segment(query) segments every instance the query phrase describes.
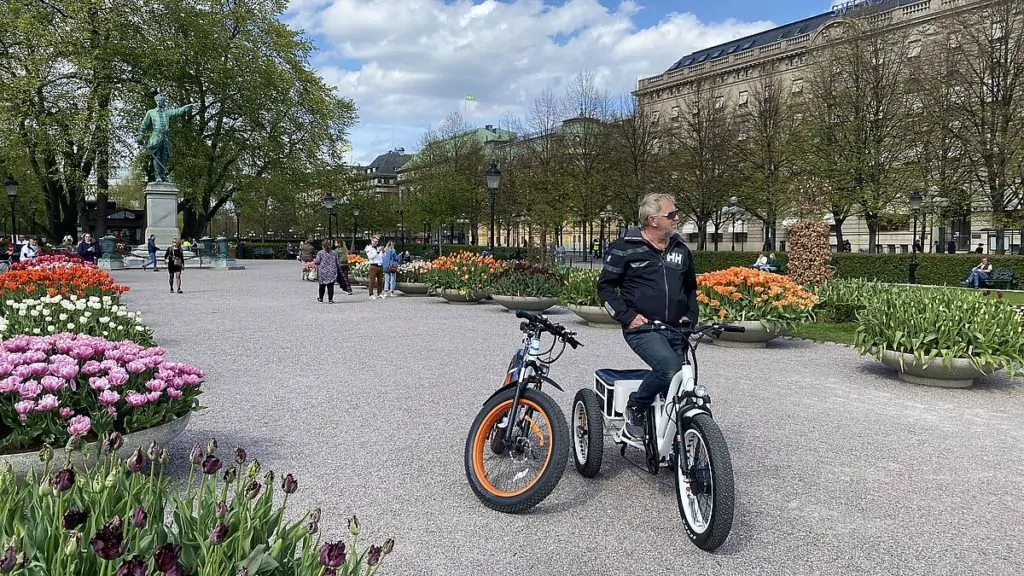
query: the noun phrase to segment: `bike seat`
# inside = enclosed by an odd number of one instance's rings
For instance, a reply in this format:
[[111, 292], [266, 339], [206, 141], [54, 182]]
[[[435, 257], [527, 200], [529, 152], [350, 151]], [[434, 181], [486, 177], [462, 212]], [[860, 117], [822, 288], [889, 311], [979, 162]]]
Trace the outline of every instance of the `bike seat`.
[[623, 370], [611, 369], [599, 369], [595, 371], [595, 376], [599, 379], [606, 385], [612, 387], [619, 381], [636, 381], [643, 380], [649, 374], [650, 370], [640, 369]]

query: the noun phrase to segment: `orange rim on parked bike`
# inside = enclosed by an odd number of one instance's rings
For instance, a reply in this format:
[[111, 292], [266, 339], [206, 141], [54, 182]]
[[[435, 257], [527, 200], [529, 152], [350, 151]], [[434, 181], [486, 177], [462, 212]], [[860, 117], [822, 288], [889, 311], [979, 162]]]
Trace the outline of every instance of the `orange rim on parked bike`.
[[[511, 399], [494, 407], [487, 415], [479, 427], [473, 442], [472, 457], [474, 473], [484, 490], [496, 496], [508, 498], [519, 496], [529, 491], [543, 475], [549, 464], [553, 447], [553, 443], [550, 438], [544, 438], [538, 433], [539, 428], [533, 420], [530, 421], [531, 430], [539, 437], [539, 444], [546, 447], [543, 463], [527, 485], [515, 491], [508, 491], [497, 488], [487, 475], [484, 464], [484, 452], [489, 444], [489, 438], [496, 424], [511, 407], [512, 403]], [[551, 435], [552, 425], [546, 413], [534, 402], [525, 398], [520, 398], [520, 404], [522, 408], [531, 408], [534, 412], [534, 419], [539, 414]]]

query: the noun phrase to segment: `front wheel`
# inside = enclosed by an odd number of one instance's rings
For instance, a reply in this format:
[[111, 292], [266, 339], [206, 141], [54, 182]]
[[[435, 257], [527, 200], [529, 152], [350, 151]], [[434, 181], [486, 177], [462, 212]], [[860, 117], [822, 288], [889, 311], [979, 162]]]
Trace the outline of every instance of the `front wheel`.
[[593, 478], [598, 474], [602, 463], [603, 455], [604, 430], [603, 415], [600, 401], [594, 391], [589, 389], [581, 389], [576, 394], [573, 401], [572, 418], [572, 433], [574, 463], [579, 473], [584, 477]]
[[[470, 429], [465, 448], [465, 470], [471, 488], [487, 507], [506, 513], [517, 513], [525, 511], [538, 504], [551, 493], [561, 478], [568, 460], [569, 430], [561, 409], [548, 395], [534, 389], [526, 389], [521, 398], [515, 421], [508, 423], [508, 417], [515, 395], [515, 389], [509, 389], [488, 401], [477, 415]], [[504, 433], [508, 425], [514, 426], [511, 442], [506, 443]]]
[[729, 452], [723, 435], [714, 420], [708, 414], [699, 414], [691, 418], [682, 420], [678, 428], [673, 460], [678, 508], [688, 536], [697, 547], [707, 551], [713, 551], [723, 544], [730, 533], [734, 512], [734, 480]]

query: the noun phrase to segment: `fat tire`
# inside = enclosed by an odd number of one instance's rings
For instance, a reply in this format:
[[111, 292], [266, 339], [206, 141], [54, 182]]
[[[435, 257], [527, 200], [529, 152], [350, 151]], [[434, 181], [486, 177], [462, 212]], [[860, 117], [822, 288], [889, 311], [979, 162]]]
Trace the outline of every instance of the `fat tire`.
[[464, 454], [464, 464], [468, 482], [476, 495], [488, 508], [501, 512], [513, 514], [525, 512], [543, 501], [556, 487], [564, 472], [567, 463], [571, 437], [562, 409], [558, 405], [549, 395], [534, 389], [526, 389], [521, 397], [536, 403], [546, 415], [551, 424], [552, 452], [547, 466], [535, 484], [528, 490], [521, 494], [511, 497], [498, 496], [486, 490], [475, 474], [473, 463], [473, 450], [474, 438], [481, 432], [480, 428], [487, 415], [497, 406], [514, 398], [516, 388], [512, 388], [493, 397], [485, 404], [474, 420], [467, 437]]
[[675, 466], [679, 466], [686, 461], [683, 447], [681, 440], [687, 430], [694, 429], [701, 435], [707, 448], [713, 483], [712, 516], [708, 529], [701, 534], [694, 533], [687, 520], [683, 506], [683, 488], [680, 484], [678, 471], [673, 469], [677, 503], [684, 528], [691, 541], [700, 549], [710, 552], [721, 546], [726, 540], [731, 530], [734, 514], [735, 499], [733, 471], [729, 451], [723, 434], [718, 426], [708, 414], [698, 414], [691, 418], [681, 419], [675, 444]]
[[[604, 418], [600, 401], [594, 391], [590, 389], [581, 389], [575, 394], [570, 415], [572, 423], [569, 431], [571, 440], [573, 444], [572, 454], [574, 463], [578, 473], [587, 478], [594, 478], [599, 472], [603, 461], [604, 441]], [[575, 415], [577, 406], [582, 403], [587, 419], [588, 434], [587, 445], [587, 458], [585, 462], [580, 461], [576, 445]]]

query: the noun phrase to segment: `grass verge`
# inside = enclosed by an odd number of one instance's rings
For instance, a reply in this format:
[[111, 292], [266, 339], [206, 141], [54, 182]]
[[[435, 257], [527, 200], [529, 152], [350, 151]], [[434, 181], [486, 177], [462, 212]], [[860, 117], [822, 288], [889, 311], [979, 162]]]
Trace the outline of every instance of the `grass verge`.
[[789, 332], [789, 336], [817, 341], [833, 342], [848, 345], [853, 345], [855, 333], [857, 327], [857, 323], [830, 324], [829, 323], [811, 323], [799, 325]]

